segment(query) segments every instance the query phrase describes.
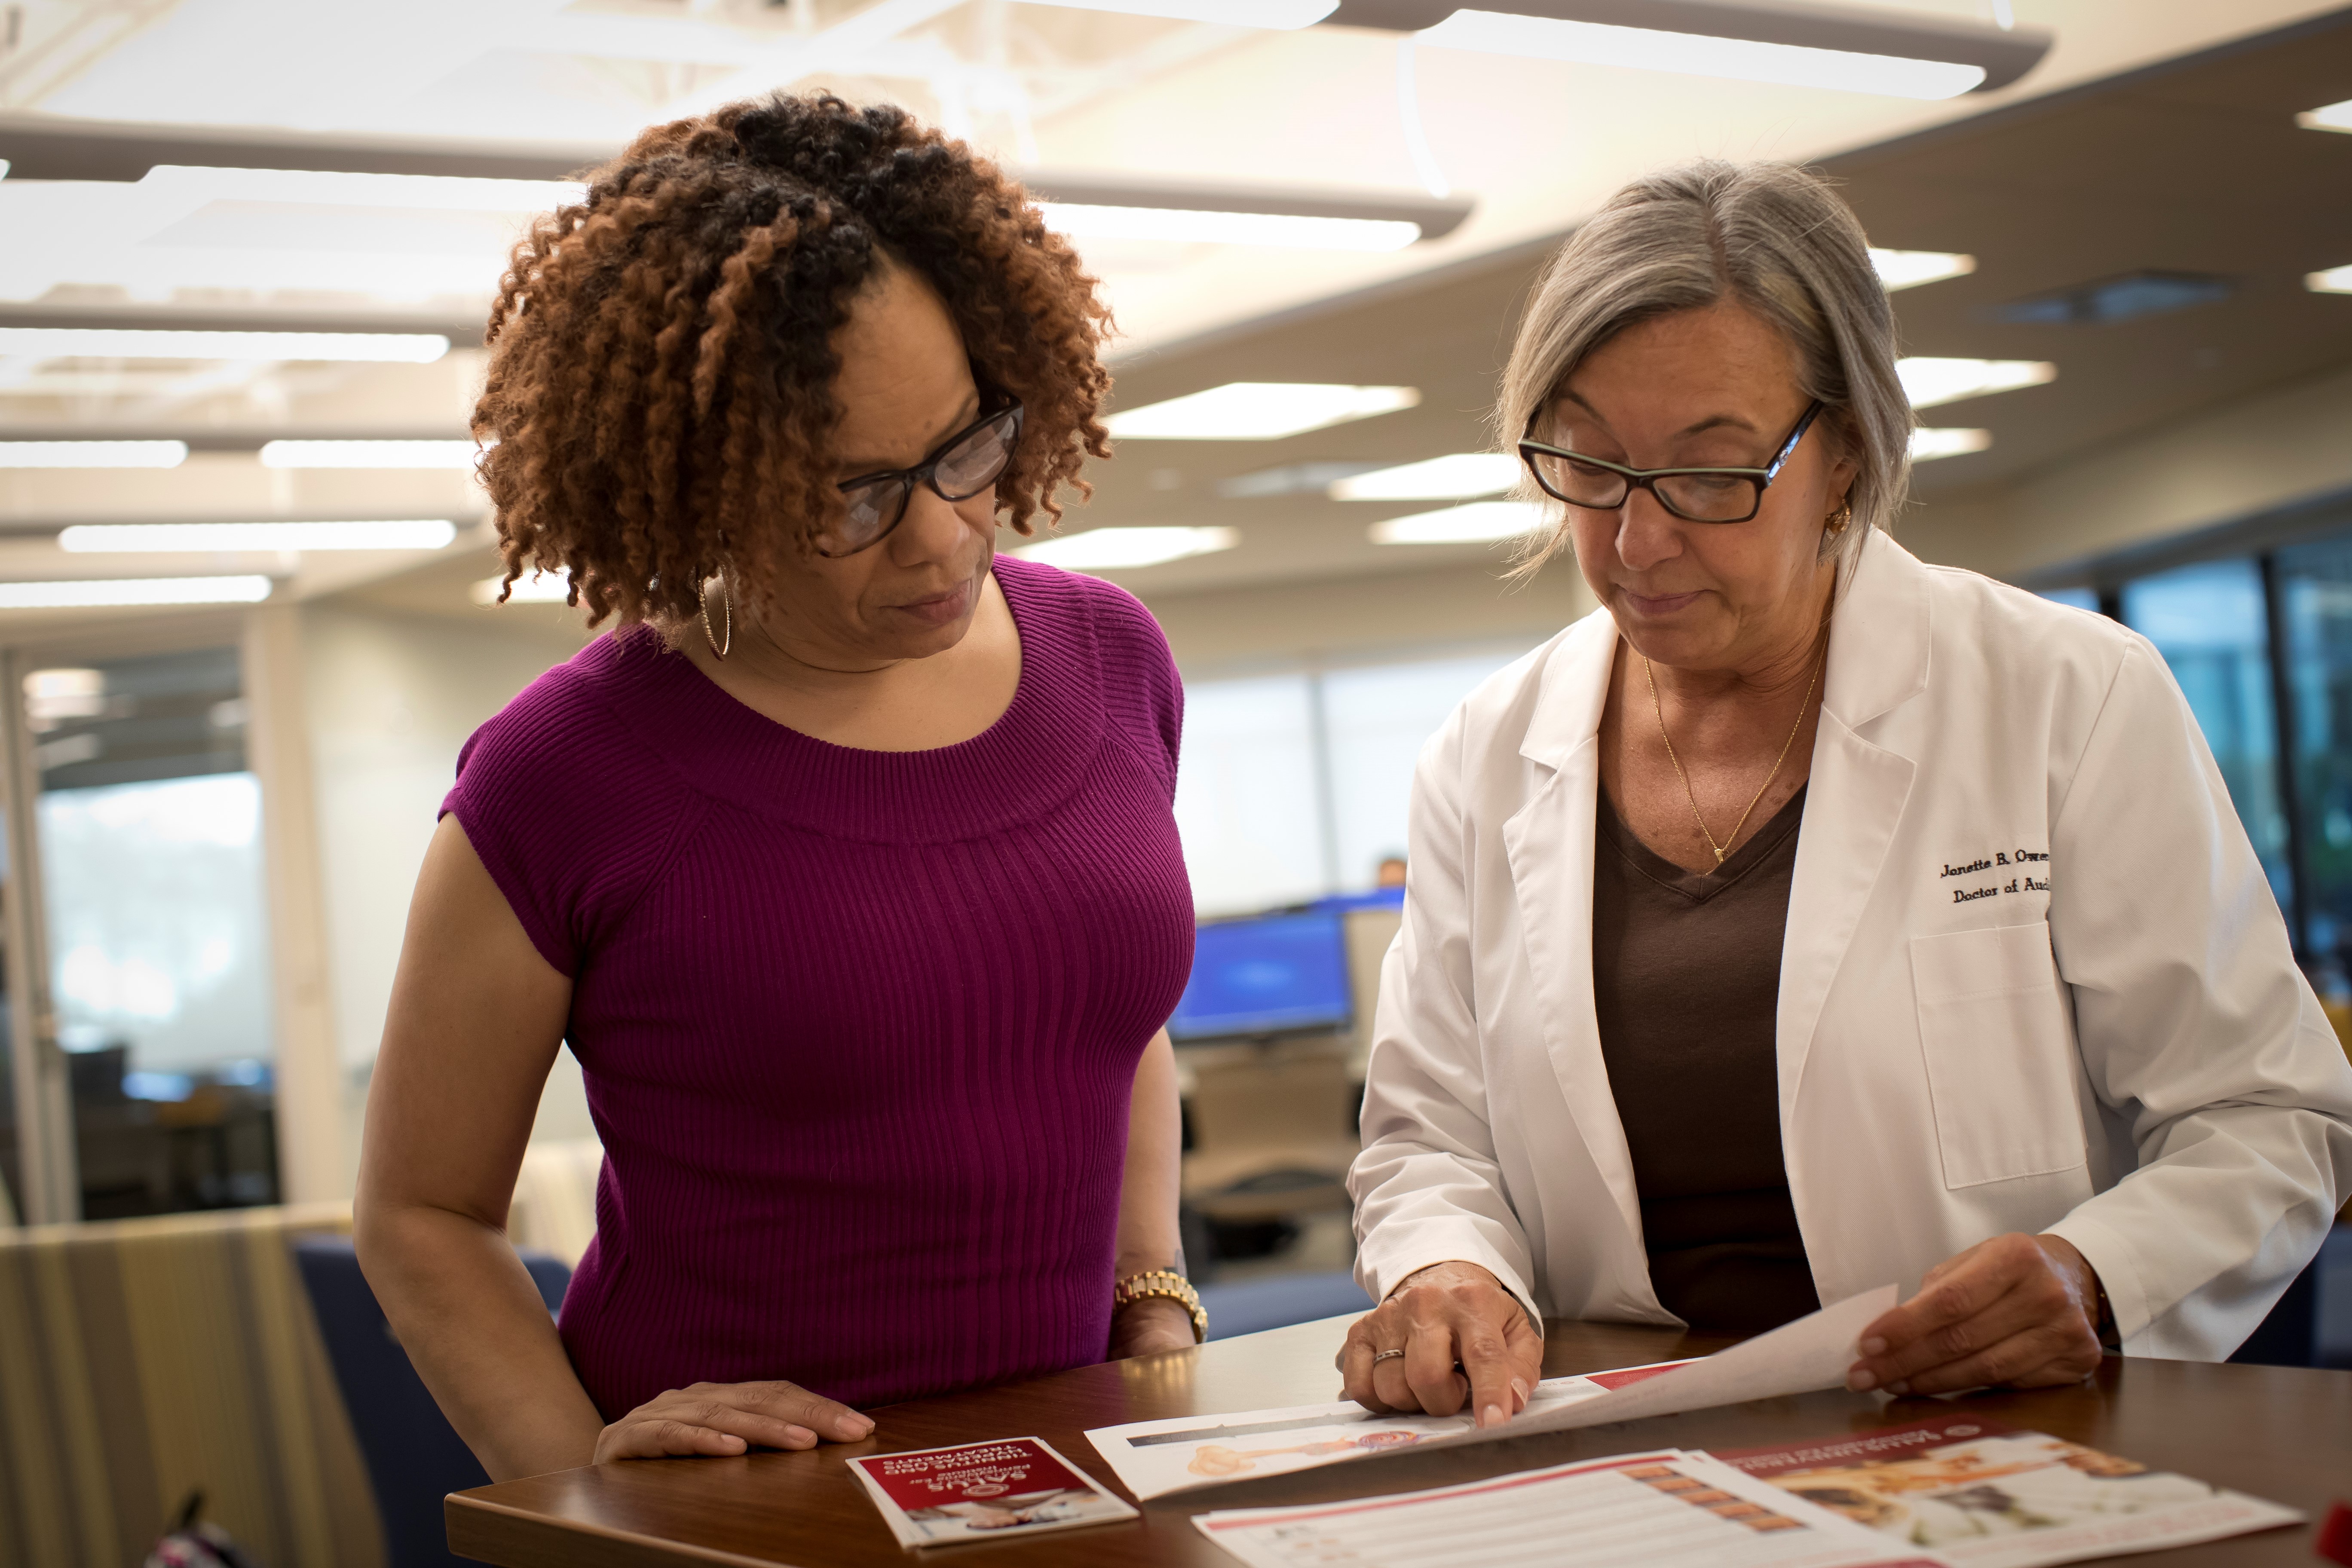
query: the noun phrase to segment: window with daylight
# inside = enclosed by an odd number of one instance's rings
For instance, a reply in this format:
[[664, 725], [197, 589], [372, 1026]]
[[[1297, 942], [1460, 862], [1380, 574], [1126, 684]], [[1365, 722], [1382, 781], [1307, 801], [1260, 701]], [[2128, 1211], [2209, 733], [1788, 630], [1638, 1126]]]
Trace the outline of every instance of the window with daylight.
[[1214, 917], [1285, 907], [1373, 886], [1382, 860], [1405, 855], [1412, 777], [1421, 748], [1477, 683], [1527, 650], [1524, 645], [1508, 645], [1429, 659], [1188, 682], [1176, 811], [1200, 914]]

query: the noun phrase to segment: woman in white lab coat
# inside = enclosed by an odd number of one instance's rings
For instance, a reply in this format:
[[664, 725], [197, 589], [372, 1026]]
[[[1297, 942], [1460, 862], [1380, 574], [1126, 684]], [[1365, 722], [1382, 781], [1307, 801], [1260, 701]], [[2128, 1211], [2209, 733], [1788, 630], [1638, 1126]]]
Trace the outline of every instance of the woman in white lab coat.
[[1904, 499], [1910, 412], [1895, 374], [1894, 321], [1856, 220], [1823, 183], [1793, 168], [1703, 162], [1636, 182], [1566, 243], [1528, 305], [1498, 416], [1559, 521], [1535, 555], [1570, 551], [1601, 607], [1475, 690], [1424, 751], [1414, 786], [1405, 925], [1385, 964], [1355, 1168], [1360, 1278], [1380, 1306], [1354, 1328], [1341, 1359], [1349, 1394], [1373, 1407], [1509, 1416], [1538, 1373], [1541, 1314], [1752, 1331], [1892, 1280], [1911, 1298], [1865, 1330], [1849, 1384], [1906, 1393], [2079, 1380], [2108, 1346], [2168, 1358], [2226, 1357], [2315, 1251], [2352, 1177], [2352, 1071], [2293, 958], [2283, 920], [2190, 712], [2153, 647], [2114, 622], [1909, 555], [1885, 531]]

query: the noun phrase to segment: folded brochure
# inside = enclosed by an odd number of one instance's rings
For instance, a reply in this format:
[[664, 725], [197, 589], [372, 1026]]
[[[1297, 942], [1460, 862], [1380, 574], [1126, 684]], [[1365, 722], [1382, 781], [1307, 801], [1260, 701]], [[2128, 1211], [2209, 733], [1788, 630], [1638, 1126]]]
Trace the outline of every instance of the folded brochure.
[[1814, 1442], [1717, 1453], [1734, 1468], [1902, 1542], [1968, 1568], [2027, 1568], [2190, 1544], [2303, 1521], [2294, 1510], [2036, 1432], [2021, 1431], [1964, 1411], [1904, 1426]]
[[1135, 1518], [1138, 1511], [1071, 1465], [1042, 1440], [1033, 1436], [856, 1458], [849, 1462], [902, 1547], [914, 1547], [986, 1540], [1000, 1541], [1053, 1531]]
[[1195, 1516], [1195, 1527], [1251, 1568], [1486, 1568], [1521, 1561], [1556, 1568], [2031, 1568], [2200, 1543], [2303, 1521], [2297, 1511], [2039, 1433], [2016, 1430], [1982, 1417], [1949, 1413], [1929, 1421], [1810, 1442], [1717, 1454], [1668, 1449], [1585, 1460], [1429, 1490], [1304, 1506], [1216, 1510]]
[[1087, 1436], [1129, 1491], [1141, 1500], [1248, 1478], [1372, 1458], [1411, 1447], [1463, 1446], [1842, 1386], [1863, 1328], [1895, 1303], [1892, 1285], [1864, 1293], [1706, 1358], [1543, 1381], [1520, 1415], [1498, 1426], [1478, 1430], [1468, 1412], [1447, 1417], [1373, 1414], [1350, 1402], [1223, 1415], [1198, 1415], [1089, 1430]]

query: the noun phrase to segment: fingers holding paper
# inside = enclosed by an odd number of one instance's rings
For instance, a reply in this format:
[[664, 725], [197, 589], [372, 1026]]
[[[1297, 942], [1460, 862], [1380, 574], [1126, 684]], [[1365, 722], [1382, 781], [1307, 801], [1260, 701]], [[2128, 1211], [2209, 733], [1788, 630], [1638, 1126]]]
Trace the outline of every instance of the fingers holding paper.
[[1540, 1374], [1542, 1338], [1517, 1300], [1487, 1270], [1475, 1264], [1450, 1261], [1420, 1270], [1402, 1281], [1381, 1304], [1351, 1328], [1339, 1363], [1344, 1376], [1343, 1395], [1378, 1413], [1417, 1411], [1449, 1416], [1468, 1406], [1480, 1427], [1500, 1425], [1523, 1409]]
[[1859, 1344], [1863, 1354], [1848, 1373], [1848, 1388], [1923, 1395], [1990, 1385], [2033, 1387], [2080, 1382], [2100, 1364], [2096, 1275], [2079, 1252], [2059, 1237], [2011, 1234], [1991, 1238], [1945, 1261], [1927, 1275], [1918, 1294], [1865, 1327]]

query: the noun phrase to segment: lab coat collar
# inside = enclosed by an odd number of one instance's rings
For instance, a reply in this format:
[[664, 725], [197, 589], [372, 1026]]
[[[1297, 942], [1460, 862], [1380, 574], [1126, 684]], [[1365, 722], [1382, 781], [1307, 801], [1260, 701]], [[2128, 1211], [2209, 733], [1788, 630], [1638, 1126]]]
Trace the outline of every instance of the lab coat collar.
[[1822, 699], [1822, 709], [1850, 729], [1858, 729], [1926, 689], [1929, 674], [1930, 612], [1928, 569], [1890, 537], [1874, 531], [1862, 543], [1832, 611], [1831, 647]]
[[[1874, 531], [1861, 545], [1833, 608], [1831, 656], [1825, 675], [1822, 707], [1849, 729], [1857, 729], [1925, 690], [1929, 679], [1929, 569], [1891, 538]], [[1577, 749], [1595, 739], [1603, 711], [1618, 633], [1614, 619], [1603, 606], [1570, 627], [1543, 663], [1538, 693], [1518, 751], [1529, 760], [1559, 771]]]

